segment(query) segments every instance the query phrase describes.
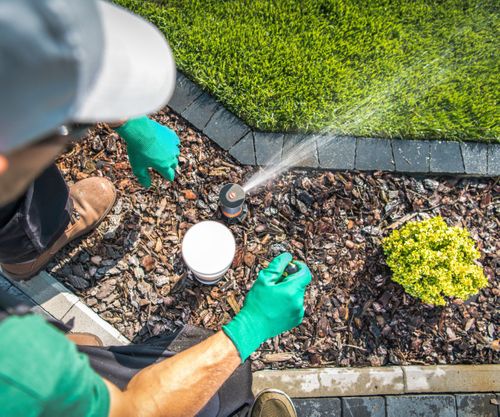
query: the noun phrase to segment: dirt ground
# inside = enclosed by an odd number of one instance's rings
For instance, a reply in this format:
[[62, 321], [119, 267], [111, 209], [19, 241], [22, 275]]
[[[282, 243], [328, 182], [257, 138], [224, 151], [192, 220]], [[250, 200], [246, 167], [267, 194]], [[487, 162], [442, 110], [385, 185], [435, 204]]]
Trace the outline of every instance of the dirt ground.
[[[137, 342], [188, 323], [217, 330], [238, 311], [259, 270], [276, 255], [286, 250], [309, 265], [313, 273], [313, 280], [306, 293], [306, 314], [302, 325], [267, 342], [252, 356], [254, 369], [291, 367], [352, 366], [407, 364], [499, 363], [500, 297], [500, 204], [498, 179], [417, 178], [385, 173], [337, 173], [308, 170], [292, 170], [259, 189], [248, 198], [248, 216], [242, 224], [231, 226], [239, 247], [232, 268], [221, 282], [212, 287], [199, 284], [185, 269], [180, 252], [182, 237], [190, 226], [201, 220], [221, 218], [217, 210], [219, 189], [227, 182], [243, 183], [256, 168], [240, 167], [224, 152], [174, 114], [167, 111], [158, 113], [157, 119], [175, 129], [181, 138], [182, 148], [178, 175], [172, 184], [156, 177], [151, 190], [144, 190], [136, 181], [129, 167], [124, 146], [116, 134], [103, 125], [97, 128], [58, 162], [69, 183], [91, 176], [107, 176], [120, 191], [115, 207], [96, 232], [60, 253], [49, 267], [50, 272], [73, 289], [88, 305], [130, 339]], [[453, 300], [445, 308], [426, 305], [405, 294], [401, 286], [392, 282], [381, 251], [381, 239], [406, 220], [442, 215], [449, 224], [467, 226], [482, 252], [481, 262], [489, 279], [489, 286], [467, 301]]]

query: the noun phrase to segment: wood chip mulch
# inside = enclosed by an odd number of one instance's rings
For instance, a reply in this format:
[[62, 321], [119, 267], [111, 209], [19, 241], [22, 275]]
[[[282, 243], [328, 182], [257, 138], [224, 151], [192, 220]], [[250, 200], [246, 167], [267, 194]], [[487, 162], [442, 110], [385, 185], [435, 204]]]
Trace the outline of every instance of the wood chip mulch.
[[[99, 126], [57, 162], [69, 183], [91, 176], [107, 176], [116, 185], [119, 195], [114, 209], [94, 233], [63, 250], [49, 266], [49, 271], [74, 290], [94, 310], [131, 340], [138, 342], [189, 323], [217, 330], [238, 311], [259, 270], [275, 256], [286, 250], [309, 265], [313, 273], [313, 280], [306, 293], [306, 314], [302, 325], [267, 342], [252, 356], [254, 369], [291, 367], [296, 368], [328, 366], [374, 366], [406, 364], [500, 363], [500, 313], [498, 308], [500, 292], [500, 185], [497, 179], [419, 178], [385, 173], [360, 173], [293, 170], [266, 184], [247, 199], [249, 214], [243, 223], [231, 226], [239, 247], [232, 268], [216, 286], [203, 286], [193, 279], [182, 262], [180, 248], [183, 235], [190, 226], [202, 220], [218, 218], [218, 191], [227, 182], [243, 183], [257, 168], [239, 167], [230, 156], [176, 115], [165, 111], [157, 114], [156, 119], [178, 131], [182, 144], [179, 173], [173, 184], [156, 177], [152, 189], [146, 191], [136, 181], [129, 167], [125, 148], [116, 134], [105, 126]], [[381, 251], [381, 239], [406, 221], [440, 215], [450, 224], [467, 227], [482, 252], [481, 262], [489, 281], [489, 286], [467, 301], [453, 300], [444, 308], [425, 305], [404, 293], [401, 286], [392, 282]]]

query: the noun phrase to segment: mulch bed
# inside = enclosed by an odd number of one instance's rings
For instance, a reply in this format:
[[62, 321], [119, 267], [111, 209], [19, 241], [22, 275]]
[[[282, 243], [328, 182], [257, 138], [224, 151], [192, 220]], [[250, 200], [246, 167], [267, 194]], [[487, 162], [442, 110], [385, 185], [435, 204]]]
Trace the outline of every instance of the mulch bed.
[[[230, 226], [237, 240], [238, 250], [232, 268], [216, 286], [203, 286], [193, 279], [182, 262], [180, 248], [183, 235], [190, 226], [201, 220], [218, 218], [218, 191], [227, 182], [243, 183], [256, 168], [240, 167], [224, 152], [174, 114], [160, 111], [156, 119], [176, 129], [182, 141], [179, 174], [173, 184], [156, 178], [150, 190], [141, 189], [130, 171], [124, 146], [115, 134], [105, 126], [98, 127], [58, 162], [69, 182], [96, 175], [109, 177], [120, 192], [113, 210], [96, 232], [61, 252], [49, 267], [50, 272], [73, 289], [93, 309], [130, 339], [138, 342], [189, 323], [217, 330], [238, 311], [259, 270], [276, 255], [286, 250], [307, 263], [313, 272], [313, 280], [306, 293], [306, 313], [303, 325], [266, 342], [253, 356], [253, 369], [292, 367], [392, 365], [398, 364], [499, 363], [500, 230], [499, 179], [417, 178], [385, 173], [336, 173], [294, 169], [259, 189], [248, 198], [249, 214], [243, 223]], [[443, 308], [425, 305], [407, 295], [400, 286], [392, 282], [381, 249], [381, 238], [406, 221], [435, 215], [442, 215], [449, 224], [467, 226], [482, 251], [482, 262], [490, 285], [465, 303], [456, 299]]]

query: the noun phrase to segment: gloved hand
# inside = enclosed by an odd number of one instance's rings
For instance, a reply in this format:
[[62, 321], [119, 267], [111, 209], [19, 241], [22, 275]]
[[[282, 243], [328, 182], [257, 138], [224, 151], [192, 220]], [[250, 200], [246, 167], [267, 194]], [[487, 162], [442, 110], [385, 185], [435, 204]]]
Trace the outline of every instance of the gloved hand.
[[302, 322], [304, 314], [304, 297], [305, 289], [311, 280], [311, 272], [304, 263], [295, 261], [299, 269], [296, 273], [283, 277], [283, 272], [293, 257], [288, 253], [283, 253], [274, 259], [266, 269], [260, 271], [257, 279], [248, 294], [241, 310], [228, 325], [223, 326], [223, 330], [235, 345], [239, 352], [242, 362], [266, 340], [292, 328], [298, 325]]
[[124, 139], [127, 144], [127, 148], [129, 159], [133, 172], [144, 187], [151, 187], [151, 182], [149, 168], [153, 168], [169, 181], [173, 181], [175, 174], [175, 169], [178, 165], [179, 147], [180, 140], [174, 131], [152, 120], [145, 116], [129, 120], [121, 126], [115, 129], [120, 136]]

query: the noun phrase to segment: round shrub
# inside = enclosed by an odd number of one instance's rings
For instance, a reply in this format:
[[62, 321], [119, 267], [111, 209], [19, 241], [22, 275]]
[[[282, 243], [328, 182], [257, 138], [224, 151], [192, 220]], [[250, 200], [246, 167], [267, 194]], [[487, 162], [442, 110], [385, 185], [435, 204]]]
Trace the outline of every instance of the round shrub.
[[420, 299], [425, 303], [437, 305], [446, 305], [445, 297], [454, 297], [464, 300], [476, 293], [488, 283], [481, 267], [474, 262], [481, 256], [467, 230], [460, 227], [449, 227], [441, 217], [435, 217], [419, 222], [408, 222], [399, 230], [395, 230], [382, 242], [387, 263], [393, 273], [392, 279], [403, 286], [406, 292], [412, 296]]

